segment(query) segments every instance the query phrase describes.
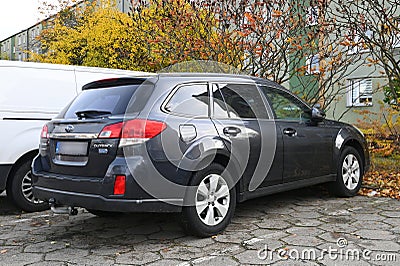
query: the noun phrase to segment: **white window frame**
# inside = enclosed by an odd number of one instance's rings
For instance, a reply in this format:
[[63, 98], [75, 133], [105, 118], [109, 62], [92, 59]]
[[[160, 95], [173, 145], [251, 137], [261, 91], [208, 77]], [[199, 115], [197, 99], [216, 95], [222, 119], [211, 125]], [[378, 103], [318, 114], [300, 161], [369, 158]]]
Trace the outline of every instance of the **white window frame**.
[[400, 48], [400, 32], [396, 34], [395, 35], [394, 37], [393, 48]]
[[[364, 41], [362, 37], [359, 33], [355, 32], [354, 33], [353, 38], [351, 41], [355, 43], [355, 45], [351, 47], [348, 53], [349, 54], [364, 53], [369, 51], [371, 49], [367, 48], [364, 48]], [[370, 39], [373, 35], [373, 31], [369, 29], [367, 29], [364, 33], [364, 35], [368, 36]]]
[[348, 80], [347, 97], [347, 107], [360, 106], [371, 106], [373, 105], [372, 100], [373, 102], [373, 91], [372, 80], [367, 78], [368, 79], [352, 79]]
[[310, 56], [309, 56], [306, 61], [306, 74], [308, 75], [319, 74], [320, 72], [320, 61], [319, 54], [315, 54]]

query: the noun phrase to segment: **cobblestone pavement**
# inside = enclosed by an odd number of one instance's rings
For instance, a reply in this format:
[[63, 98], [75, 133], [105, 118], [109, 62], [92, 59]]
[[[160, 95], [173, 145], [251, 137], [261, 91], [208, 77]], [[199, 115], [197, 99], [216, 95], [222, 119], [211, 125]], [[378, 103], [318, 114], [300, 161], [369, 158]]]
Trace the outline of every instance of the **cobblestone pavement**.
[[48, 211], [39, 213], [26, 214], [17, 212], [4, 196], [0, 196], [0, 265], [125, 265], [138, 264], [161, 265], [233, 265], [246, 264], [305, 265], [399, 265], [400, 257], [400, 201], [383, 198], [370, 198], [358, 196], [354, 198], [344, 199], [330, 197], [319, 186], [248, 201], [239, 205], [232, 223], [223, 234], [213, 237], [201, 239], [185, 235], [179, 227], [179, 215], [161, 214], [138, 214], [126, 215], [116, 218], [99, 218], [80, 209], [78, 216], [55, 215]]

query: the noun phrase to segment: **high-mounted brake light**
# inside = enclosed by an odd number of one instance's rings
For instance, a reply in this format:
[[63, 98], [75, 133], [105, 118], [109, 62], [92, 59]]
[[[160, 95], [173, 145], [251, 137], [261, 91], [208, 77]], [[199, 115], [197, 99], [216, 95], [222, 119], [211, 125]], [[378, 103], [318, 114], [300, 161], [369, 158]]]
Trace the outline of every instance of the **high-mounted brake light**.
[[44, 125], [41, 132], [41, 138], [47, 139], [49, 138], [48, 127], [47, 125]]
[[166, 128], [166, 124], [163, 122], [151, 120], [135, 119], [106, 126], [99, 134], [99, 138], [121, 138], [120, 146], [124, 146], [131, 145], [137, 143], [143, 143], [149, 139], [153, 138], [162, 132]]

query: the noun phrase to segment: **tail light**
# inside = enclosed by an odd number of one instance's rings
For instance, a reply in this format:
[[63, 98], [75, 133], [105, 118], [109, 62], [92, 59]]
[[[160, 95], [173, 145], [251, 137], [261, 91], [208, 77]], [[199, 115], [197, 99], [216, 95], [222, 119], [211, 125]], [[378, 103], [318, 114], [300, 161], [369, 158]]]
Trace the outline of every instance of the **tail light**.
[[44, 125], [41, 132], [41, 138], [47, 139], [49, 138], [48, 127], [47, 125]]
[[159, 121], [139, 119], [136, 119], [105, 126], [99, 135], [99, 138], [119, 138], [121, 139], [119, 147], [121, 147], [144, 142], [149, 139], [153, 138], [162, 132], [166, 128], [166, 124]]
[[41, 156], [46, 156], [47, 152], [48, 145], [49, 141], [49, 137], [48, 126], [46, 125], [44, 125], [41, 132], [40, 138], [39, 151]]
[[123, 195], [125, 194], [126, 182], [126, 176], [122, 175], [117, 175], [115, 179], [114, 188], [113, 194], [116, 195]]

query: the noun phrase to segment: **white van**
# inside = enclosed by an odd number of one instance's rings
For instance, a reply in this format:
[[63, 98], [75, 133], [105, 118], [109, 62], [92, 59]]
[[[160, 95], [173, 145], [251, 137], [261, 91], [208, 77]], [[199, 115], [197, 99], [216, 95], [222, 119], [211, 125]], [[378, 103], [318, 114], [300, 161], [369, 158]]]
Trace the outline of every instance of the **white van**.
[[30, 169], [32, 160], [38, 153], [39, 135], [44, 124], [55, 116], [80, 92], [83, 85], [96, 80], [119, 77], [148, 76], [148, 73], [142, 72], [129, 71], [87, 67], [8, 61], [0, 60], [0, 128], [2, 135], [0, 139], [0, 193], [5, 190], [14, 203], [24, 211], [39, 211], [48, 208], [46, 204], [34, 198], [32, 193]]

